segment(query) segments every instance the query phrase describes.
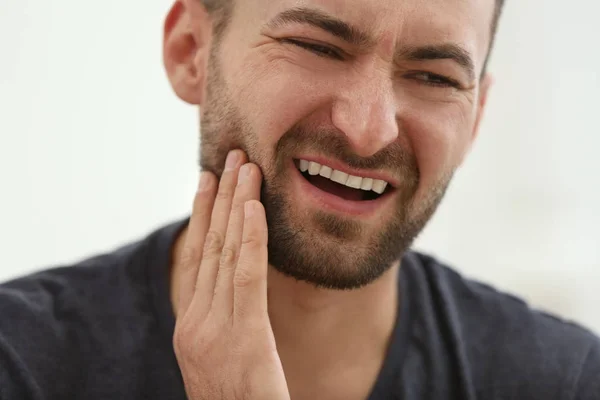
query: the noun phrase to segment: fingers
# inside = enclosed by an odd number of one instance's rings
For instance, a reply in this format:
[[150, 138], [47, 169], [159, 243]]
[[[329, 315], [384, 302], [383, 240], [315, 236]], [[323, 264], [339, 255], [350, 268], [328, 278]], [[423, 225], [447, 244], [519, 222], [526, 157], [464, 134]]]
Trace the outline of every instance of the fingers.
[[234, 274], [239, 256], [242, 242], [242, 233], [244, 225], [244, 204], [250, 200], [258, 200], [260, 196], [261, 174], [259, 168], [253, 164], [244, 164], [240, 170], [231, 209], [226, 236], [220, 259], [213, 301], [213, 310], [226, 316], [230, 316], [233, 311], [233, 284]]
[[256, 320], [268, 316], [267, 293], [268, 249], [267, 250], [268, 234], [264, 206], [258, 201], [252, 200], [245, 203], [245, 217], [243, 225], [242, 243], [238, 262], [233, 279], [234, 293], [233, 315], [234, 321], [246, 322]]
[[198, 270], [202, 257], [202, 249], [206, 234], [209, 225], [211, 212], [212, 212], [217, 185], [217, 179], [211, 172], [202, 172], [194, 201], [191, 215], [181, 254], [179, 269], [179, 292], [176, 307], [176, 314], [185, 313], [194, 294], [195, 284], [197, 278]]
[[221, 177], [210, 219], [210, 225], [203, 244], [202, 257], [199, 270], [195, 284], [195, 290], [192, 302], [199, 307], [198, 311], [199, 315], [206, 315], [212, 304], [214, 290], [221, 254], [225, 239], [231, 208], [233, 197], [235, 190], [239, 169], [246, 160], [245, 154], [239, 150], [235, 150], [229, 153], [224, 171]]

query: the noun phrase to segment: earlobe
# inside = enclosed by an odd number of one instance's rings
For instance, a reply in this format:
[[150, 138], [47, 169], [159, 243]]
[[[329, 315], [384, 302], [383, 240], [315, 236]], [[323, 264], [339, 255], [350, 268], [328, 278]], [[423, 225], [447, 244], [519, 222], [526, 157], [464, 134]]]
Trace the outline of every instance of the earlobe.
[[165, 19], [163, 43], [163, 61], [169, 80], [174, 91], [179, 98], [188, 103], [196, 105], [202, 105], [204, 98], [204, 91], [208, 57], [210, 53], [210, 45], [212, 29], [210, 20], [206, 11], [200, 1], [176, 0]]

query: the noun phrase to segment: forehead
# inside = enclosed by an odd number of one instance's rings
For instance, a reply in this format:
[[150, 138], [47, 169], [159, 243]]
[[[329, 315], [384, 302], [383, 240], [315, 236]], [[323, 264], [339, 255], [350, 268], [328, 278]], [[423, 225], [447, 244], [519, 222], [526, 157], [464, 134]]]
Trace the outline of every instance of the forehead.
[[495, 4], [495, 0], [277, 0], [257, 0], [243, 1], [237, 0], [238, 15], [253, 22], [248, 27], [259, 28], [282, 12], [295, 8], [313, 8], [328, 14], [370, 34], [379, 44], [396, 47], [409, 46], [421, 46], [451, 42], [458, 44], [470, 52], [478, 63], [483, 63], [488, 49]]

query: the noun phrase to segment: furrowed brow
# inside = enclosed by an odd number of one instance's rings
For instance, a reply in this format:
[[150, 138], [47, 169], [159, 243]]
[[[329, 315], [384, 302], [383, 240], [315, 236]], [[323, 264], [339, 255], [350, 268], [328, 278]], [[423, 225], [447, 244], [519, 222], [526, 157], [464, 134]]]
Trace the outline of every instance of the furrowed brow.
[[474, 80], [476, 76], [474, 62], [469, 52], [459, 45], [451, 43], [446, 43], [439, 45], [430, 45], [419, 47], [415, 47], [402, 50], [398, 56], [399, 59], [407, 59], [413, 61], [437, 60], [444, 59], [448, 59], [453, 61], [466, 71], [470, 80]]
[[374, 41], [369, 34], [337, 18], [317, 9], [303, 7], [299, 7], [283, 11], [265, 25], [270, 28], [276, 28], [290, 24], [306, 24], [320, 29], [352, 45], [363, 47], [367, 47], [373, 44]]

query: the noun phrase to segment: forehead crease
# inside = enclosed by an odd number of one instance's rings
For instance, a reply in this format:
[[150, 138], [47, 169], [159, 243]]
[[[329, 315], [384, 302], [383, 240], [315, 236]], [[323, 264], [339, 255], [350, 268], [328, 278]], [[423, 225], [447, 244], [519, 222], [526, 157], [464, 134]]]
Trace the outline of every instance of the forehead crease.
[[[463, 0], [459, 1], [427, 2], [406, 17], [406, 21], [402, 25], [402, 30], [397, 36], [399, 49], [406, 47], [434, 45], [453, 43], [458, 45], [471, 53], [475, 63], [482, 62], [487, 51], [487, 44], [489, 40], [492, 9], [488, 10], [490, 16], [481, 14], [482, 10], [478, 0]], [[494, 0], [486, 0], [492, 4]]]
[[483, 62], [487, 49], [495, 0], [327, 0], [284, 0], [280, 1], [264, 0], [256, 0], [251, 3], [262, 2], [261, 7], [254, 6], [254, 12], [260, 10], [265, 22], [285, 10], [296, 8], [312, 8], [320, 10], [351, 25], [372, 38], [388, 52], [395, 46], [422, 46], [450, 42], [458, 44], [473, 54], [476, 62]]
[[392, 3], [397, 3], [397, 1], [381, 0], [314, 0], [316, 1], [303, 2], [317, 5], [341, 18], [347, 18], [349, 22], [359, 24], [363, 27], [376, 28], [382, 17], [388, 15], [399, 7], [392, 7]]
[[322, 11], [367, 33], [371, 33], [383, 30], [389, 29], [389, 26], [381, 26], [381, 19], [389, 14], [398, 8], [391, 7], [390, 3], [397, 3], [397, 1], [383, 0], [307, 0], [303, 1], [293, 0], [274, 1], [270, 0], [264, 0], [268, 2], [268, 6], [261, 7], [263, 14], [264, 22], [287, 10], [294, 9], [313, 9]]

